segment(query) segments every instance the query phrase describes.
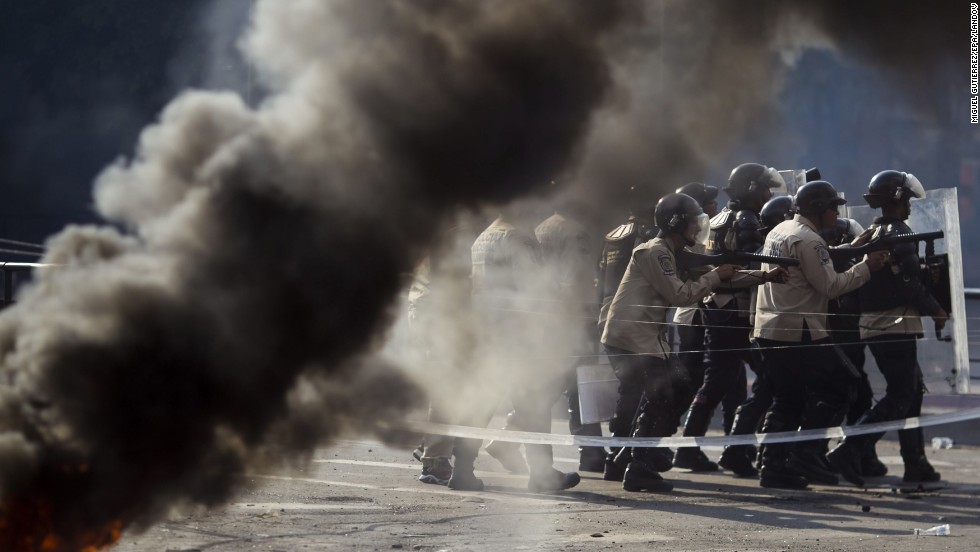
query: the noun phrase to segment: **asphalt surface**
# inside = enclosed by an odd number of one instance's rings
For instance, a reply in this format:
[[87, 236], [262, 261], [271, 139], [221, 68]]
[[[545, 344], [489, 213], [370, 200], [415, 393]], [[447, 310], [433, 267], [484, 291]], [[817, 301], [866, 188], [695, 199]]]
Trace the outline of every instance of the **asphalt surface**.
[[[483, 452], [477, 462], [478, 473], [488, 486], [484, 492], [460, 492], [416, 481], [421, 469], [408, 450], [391, 449], [371, 440], [351, 439], [317, 450], [310, 464], [243, 476], [250, 486], [228, 504], [211, 510], [179, 513], [141, 534], [127, 530], [114, 551], [226, 551], [249, 550], [288, 551], [329, 550], [676, 550], [723, 551], [830, 550], [850, 551], [977, 550], [980, 546], [980, 449], [968, 444], [926, 453], [943, 480], [923, 488], [901, 483], [902, 466], [895, 440], [882, 440], [877, 449], [889, 469], [889, 475], [871, 480], [866, 490], [843, 483], [837, 486], [816, 485], [805, 491], [763, 490], [754, 479], [736, 479], [727, 472], [697, 474], [675, 469], [663, 475], [675, 483], [675, 491], [666, 494], [628, 493], [617, 483], [603, 481], [600, 474], [582, 472], [581, 485], [564, 493], [536, 494], [526, 491], [526, 477], [510, 475]], [[575, 470], [577, 453], [572, 447], [555, 447], [557, 468]], [[951, 536], [913, 536], [913, 528], [924, 529], [949, 523]], [[554, 432], [568, 431], [561, 420], [555, 420]], [[716, 457], [719, 451], [707, 449], [709, 457]]]

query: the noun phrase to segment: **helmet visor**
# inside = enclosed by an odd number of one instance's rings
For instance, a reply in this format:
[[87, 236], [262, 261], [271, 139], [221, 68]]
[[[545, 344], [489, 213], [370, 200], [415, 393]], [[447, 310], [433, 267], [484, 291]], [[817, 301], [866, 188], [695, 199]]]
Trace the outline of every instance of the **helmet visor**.
[[696, 227], [696, 231], [694, 234], [693, 239], [697, 244], [706, 245], [710, 230], [709, 216], [705, 213], [702, 213], [693, 219], [691, 225]]
[[911, 197], [921, 199], [926, 197], [924, 188], [919, 180], [911, 173], [907, 173], [907, 177], [904, 185], [908, 190]]
[[778, 171], [774, 168], [768, 167], [757, 180], [757, 182], [761, 183], [770, 188], [775, 188], [788, 189], [785, 181]]

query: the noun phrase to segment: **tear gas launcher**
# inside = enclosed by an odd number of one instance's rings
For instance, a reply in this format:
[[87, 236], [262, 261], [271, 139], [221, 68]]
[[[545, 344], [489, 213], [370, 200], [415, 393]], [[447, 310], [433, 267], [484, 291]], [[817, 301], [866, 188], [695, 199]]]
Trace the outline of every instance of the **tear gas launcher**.
[[943, 230], [931, 231], [932, 232], [896, 234], [877, 237], [860, 246], [845, 246], [828, 249], [833, 260], [842, 260], [859, 257], [871, 252], [894, 249], [898, 245], [913, 243], [923, 241], [931, 248], [935, 240], [944, 238]]
[[766, 263], [778, 265], [784, 267], [796, 266], [800, 264], [798, 259], [742, 252], [725, 252], [717, 254], [700, 254], [686, 250], [682, 250], [677, 253], [676, 258], [678, 268], [683, 271], [696, 267], [711, 265], [717, 266], [725, 264], [744, 265], [751, 263]]

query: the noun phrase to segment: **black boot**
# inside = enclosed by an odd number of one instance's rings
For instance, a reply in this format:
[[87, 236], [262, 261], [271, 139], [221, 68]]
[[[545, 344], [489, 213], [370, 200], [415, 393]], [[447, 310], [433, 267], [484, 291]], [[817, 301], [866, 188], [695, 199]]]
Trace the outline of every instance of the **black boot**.
[[448, 488], [455, 490], [468, 491], [484, 491], [483, 481], [474, 475], [474, 464], [481, 444], [481, 440], [456, 438], [453, 452], [455, 459], [455, 464], [453, 468], [452, 475], [448, 482]]
[[595, 472], [602, 473], [604, 472], [607, 454], [604, 448], [600, 447], [593, 447], [580, 447], [579, 451], [580, 453], [579, 471]]
[[843, 478], [855, 486], [864, 487], [864, 481], [861, 475], [860, 466], [860, 461], [863, 452], [859, 437], [847, 437], [834, 449], [827, 453], [826, 458], [835, 471], [840, 474]]
[[876, 454], [875, 446], [865, 447], [860, 462], [860, 471], [863, 477], [883, 477], [888, 473], [888, 469], [886, 465], [880, 461]]
[[[873, 448], [883, 433], [876, 433], [857, 436], [847, 437], [834, 449], [827, 453], [826, 458], [834, 469], [847, 481], [859, 487], [864, 487], [864, 481], [861, 475], [861, 460], [869, 448]], [[875, 411], [871, 410], [858, 419], [855, 425], [864, 425], [884, 421]]]
[[754, 466], [745, 445], [735, 445], [733, 446], [726, 446], [718, 462], [721, 467], [732, 472], [736, 477], [754, 477], [758, 475], [758, 471]]
[[[673, 467], [689, 469], [696, 472], [712, 472], [718, 470], [718, 465], [708, 459], [698, 447], [684, 447], [678, 449], [673, 459]], [[704, 436], [712, 416], [712, 410], [699, 403], [694, 403], [691, 408], [683, 432], [683, 436]]]
[[905, 460], [905, 469], [903, 477], [903, 481], [912, 483], [931, 482], [936, 482], [941, 480], [941, 474], [935, 470], [924, 455], [913, 461]]
[[693, 472], [712, 472], [719, 470], [718, 464], [709, 460], [699, 447], [684, 447], [678, 449], [673, 458], [673, 467], [687, 469]]
[[[761, 456], [760, 485], [766, 488], [793, 489], [805, 489], [808, 485], [807, 478], [793, 470], [787, 464], [791, 445], [779, 443], [762, 446]], [[771, 433], [795, 430], [798, 426], [798, 421], [771, 411], [766, 416], [763, 428], [763, 433]]]
[[935, 482], [941, 479], [940, 475], [927, 460], [925, 453], [923, 432], [921, 428], [899, 430], [900, 451], [905, 467], [903, 481], [916, 483], [925, 482]]
[[673, 488], [673, 484], [665, 480], [658, 472], [660, 471], [656, 465], [648, 459], [656, 449], [644, 448], [634, 450], [634, 455], [625, 472], [623, 482], [624, 490], [632, 492], [648, 491], [653, 492], [670, 492]]
[[786, 464], [789, 468], [807, 478], [808, 481], [828, 485], [838, 485], [838, 480], [837, 475], [825, 467], [822, 460], [811, 443], [803, 443], [803, 446], [798, 447], [790, 456]]
[[[738, 477], [754, 477], [759, 474], [753, 463], [758, 451], [753, 445], [728, 445], [717, 462], [721, 467], [732, 472]], [[746, 416], [743, 408], [739, 407], [736, 412], [731, 431], [731, 435], [745, 435], [755, 433], [757, 422], [752, 416]]]
[[[623, 449], [616, 459], [616, 463], [622, 467], [622, 459], [627, 458], [624, 453], [629, 452], [630, 463], [638, 456], [642, 456], [647, 464], [652, 467], [658, 472], [667, 472], [673, 467], [673, 452], [667, 447], [644, 447], [642, 448]], [[666, 417], [657, 415], [661, 412], [651, 410], [650, 412], [642, 412], [636, 421], [633, 437], [663, 437], [670, 434], [670, 422]]]
[[574, 472], [563, 473], [553, 468], [539, 473], [534, 473], [529, 477], [527, 486], [530, 491], [535, 492], [544, 492], [565, 490], [576, 486], [581, 480], [580, 476]]
[[625, 471], [625, 467], [617, 464], [616, 459], [622, 449], [611, 447], [608, 455], [606, 455], [603, 473], [603, 479], [607, 481], [622, 481]]
[[764, 458], [760, 472], [760, 485], [766, 488], [789, 489], [798, 490], [807, 488], [808, 484], [807, 478], [790, 469], [783, 460], [775, 458]]

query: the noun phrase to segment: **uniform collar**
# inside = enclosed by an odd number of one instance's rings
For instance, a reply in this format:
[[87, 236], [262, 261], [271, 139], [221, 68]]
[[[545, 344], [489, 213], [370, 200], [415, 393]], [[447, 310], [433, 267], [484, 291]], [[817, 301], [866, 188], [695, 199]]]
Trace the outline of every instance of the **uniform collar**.
[[794, 216], [793, 220], [807, 227], [813, 231], [817, 233], [817, 229], [812, 221], [802, 215], [798, 214]]
[[[676, 256], [677, 254], [677, 247], [672, 239], [671, 240], [669, 236], [664, 238], [657, 237], [649, 241], [657, 241], [661, 243], [672, 253]], [[680, 248], [683, 249], [683, 247]]]
[[650, 241], [653, 242], [659, 242], [663, 243], [666, 248], [672, 253], [676, 253], [676, 249], [673, 240], [668, 237], [657, 237]]

